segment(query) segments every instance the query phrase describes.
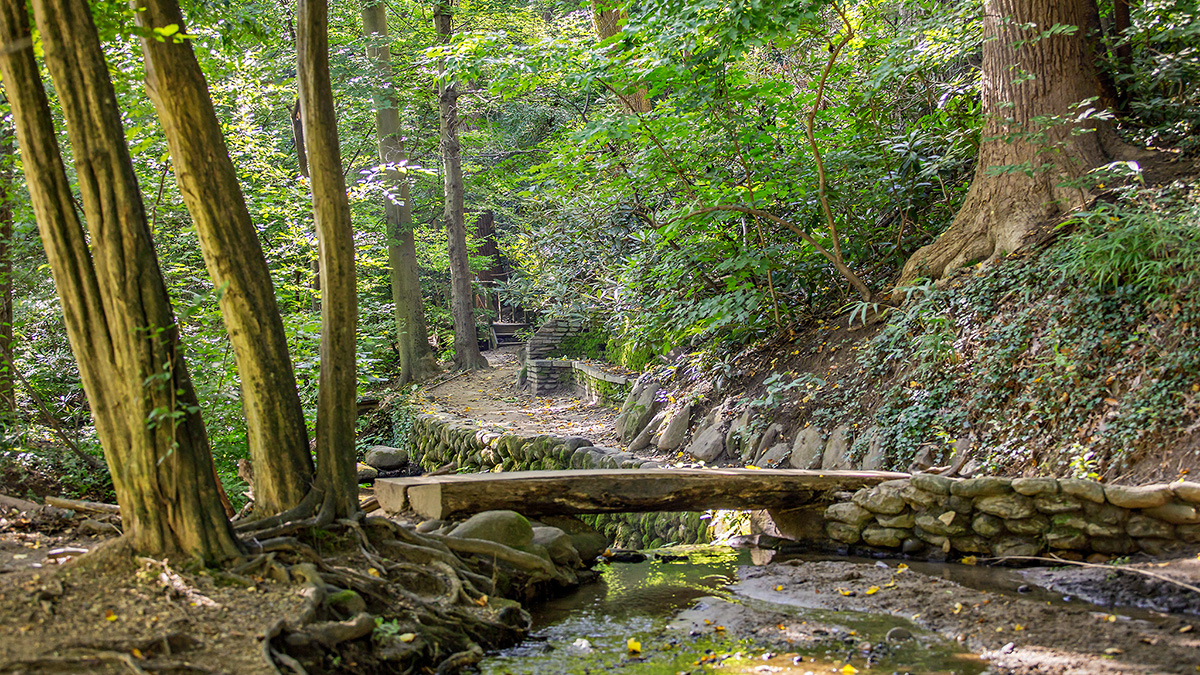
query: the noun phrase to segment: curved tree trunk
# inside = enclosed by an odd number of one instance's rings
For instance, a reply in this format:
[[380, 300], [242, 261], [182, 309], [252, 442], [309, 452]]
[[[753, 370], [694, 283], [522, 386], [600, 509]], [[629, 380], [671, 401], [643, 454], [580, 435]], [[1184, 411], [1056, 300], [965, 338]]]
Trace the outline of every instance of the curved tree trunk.
[[[464, 194], [461, 159], [461, 146], [458, 134], [458, 93], [455, 83], [446, 81], [443, 70], [438, 81], [438, 95], [440, 115], [440, 138], [445, 190], [445, 203], [444, 214], [449, 242], [449, 257], [451, 276], [451, 310], [454, 326], [455, 368], [462, 370], [476, 370], [489, 368], [489, 364], [480, 351], [474, 313], [474, 305], [466, 237]], [[437, 4], [434, 11], [435, 26], [442, 41], [448, 43], [453, 32], [451, 9], [445, 4]]]
[[14, 187], [12, 166], [16, 165], [12, 158], [14, 153], [12, 128], [4, 122], [0, 133], [0, 187], [0, 429], [10, 423], [11, 417], [16, 411], [12, 342], [13, 298], [11, 238], [13, 233], [13, 215]]
[[298, 23], [297, 40], [298, 78], [303, 127], [312, 185], [314, 217], [318, 236], [322, 296], [321, 309], [320, 383], [318, 395], [317, 444], [317, 483], [333, 506], [336, 517], [347, 517], [358, 511], [355, 445], [356, 399], [357, 388], [355, 343], [357, 320], [356, 276], [353, 235], [340, 155], [328, 62], [328, 0], [299, 0], [297, 5]]
[[[440, 371], [429, 343], [419, 279], [419, 266], [416, 255], [407, 173], [388, 167], [383, 173], [388, 187], [398, 187], [398, 198], [393, 197], [390, 188], [384, 198], [385, 219], [388, 235], [388, 259], [398, 347], [401, 365], [400, 384], [426, 379]], [[369, 37], [380, 41], [371, 43], [366, 50], [379, 78], [375, 95], [376, 127], [380, 161], [389, 167], [407, 162], [400, 120], [395, 101], [388, 95], [393, 74], [387, 39], [386, 6], [382, 0], [364, 0], [362, 11], [364, 30]]]
[[[1095, 0], [985, 0], [982, 105], [985, 122], [975, 178], [964, 203], [951, 226], [937, 241], [918, 250], [905, 265], [900, 285], [919, 277], [939, 278], [958, 267], [1009, 253], [1021, 247], [1027, 234], [1038, 224], [1073, 209], [1089, 199], [1085, 190], [1061, 186], [1062, 180], [1076, 177], [1113, 159], [1113, 153], [1124, 150], [1107, 123], [1096, 121], [1075, 122], [1080, 102], [1102, 95], [1085, 29], [1095, 11]], [[1038, 38], [1039, 34], [1056, 25], [1079, 27], [1075, 32]], [[1049, 116], [1058, 116], [1066, 122], [1048, 126], [1038, 121]], [[1021, 170], [998, 172], [997, 167], [1023, 166]]]
[[105, 59], [87, 5], [69, 0], [37, 0], [35, 12], [47, 64], [66, 118], [90, 242], [79, 222], [57, 144], [53, 122], [34, 58], [26, 8], [20, 0], [0, 0], [0, 69], [13, 111], [31, 198], [64, 313], [65, 322], [120, 503], [125, 535], [137, 551], [151, 555], [182, 554], [215, 563], [239, 555], [239, 547], [221, 505], [204, 427], [180, 350], [177, 328], [152, 245]]
[[[193, 219], [209, 275], [218, 289], [223, 289], [219, 304], [236, 359], [247, 426], [249, 451], [257, 480], [255, 487], [255, 512], [264, 517], [297, 506], [311, 487], [313, 468], [306, 426], [272, 282], [257, 233], [245, 203], [200, 67], [189, 40], [160, 40], [143, 36], [142, 45], [146, 60], [146, 86], [167, 137], [180, 190]], [[137, 23], [146, 30], [175, 24], [182, 34], [187, 29], [176, 0], [138, 0]]]

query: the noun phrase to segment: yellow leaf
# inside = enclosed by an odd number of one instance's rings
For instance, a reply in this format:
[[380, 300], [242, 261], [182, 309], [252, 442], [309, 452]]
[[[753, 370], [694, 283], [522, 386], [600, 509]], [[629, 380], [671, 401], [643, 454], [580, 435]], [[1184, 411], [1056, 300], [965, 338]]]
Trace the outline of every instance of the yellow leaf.
[[137, 648], [133, 648], [131, 651], [131, 655], [140, 660], [145, 660], [145, 657], [141, 651]]
[[901, 563], [897, 566], [896, 571], [897, 573], [901, 573], [909, 569], [907, 565], [903, 563]]
[[706, 625], [711, 625], [712, 621], [708, 619], [704, 619], [705, 626]]
[[1115, 622], [1117, 617], [1115, 615], [1109, 614], [1104, 617], [1104, 620], [1108, 622]]
[[844, 596], [848, 596], [851, 595], [852, 591], [844, 588], [837, 588], [835, 590]]
[[778, 585], [773, 589], [776, 591], [781, 591], [783, 590], [783, 586], [782, 585]]
[[786, 630], [786, 628], [784, 624], [778, 624], [777, 627], [778, 630], [782, 631]]
[[108, 621], [113, 622], [117, 621], [118, 619], [117, 615], [111, 610], [106, 610], [104, 618]]
[[965, 565], [977, 565], [977, 556], [967, 556], [962, 558], [960, 562]]
[[872, 595], [876, 593], [880, 590], [880, 586], [870, 586], [866, 591], [866, 595]]
[[847, 664], [841, 668], [840, 671], [844, 675], [855, 675], [859, 670], [850, 664]]
[[722, 632], [725, 631], [725, 627], [720, 625], [714, 626], [714, 630], [718, 632]]
[[897, 583], [893, 580], [883, 586], [883, 588], [891, 588], [896, 587]]
[[375, 577], [380, 577], [381, 573], [375, 568], [372, 567], [367, 570], [368, 575]]
[[963, 610], [963, 606], [962, 603], [958, 602], [954, 604], [953, 613], [955, 614], [959, 614]]
[[473, 601], [479, 606], [483, 607], [487, 606], [489, 599], [487, 595], [483, 595]]
[[399, 641], [406, 643], [410, 643], [414, 641], [417, 636], [413, 633], [405, 633], [398, 636]]
[[640, 642], [630, 637], [627, 641], [627, 648], [629, 653], [636, 654], [641, 652], [641, 646]]

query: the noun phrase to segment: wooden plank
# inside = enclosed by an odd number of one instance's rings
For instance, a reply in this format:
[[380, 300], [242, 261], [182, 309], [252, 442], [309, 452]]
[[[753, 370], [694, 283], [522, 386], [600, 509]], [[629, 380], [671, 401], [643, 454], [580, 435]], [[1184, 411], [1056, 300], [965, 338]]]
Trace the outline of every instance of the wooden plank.
[[646, 470], [579, 470], [511, 472], [376, 480], [376, 491], [383, 509], [394, 512], [410, 508], [426, 518], [436, 519], [494, 509], [511, 509], [527, 515], [670, 511], [701, 511], [709, 509], [747, 509], [792, 508], [826, 499], [828, 493], [871, 486], [884, 481], [907, 477], [907, 474], [883, 472], [722, 469], [654, 469]]

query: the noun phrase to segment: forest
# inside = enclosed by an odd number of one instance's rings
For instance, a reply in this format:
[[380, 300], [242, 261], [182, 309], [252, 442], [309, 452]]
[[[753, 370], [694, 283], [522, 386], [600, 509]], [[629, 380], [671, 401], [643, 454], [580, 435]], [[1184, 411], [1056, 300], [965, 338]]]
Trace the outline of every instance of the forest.
[[[727, 559], [657, 551], [738, 542], [775, 554], [791, 545], [833, 557], [808, 570], [833, 599], [808, 600], [829, 611], [929, 616], [897, 628], [955, 642], [995, 672], [1191, 672], [1200, 666], [1185, 639], [1200, 605], [1200, 483], [1200, 300], [1200, 6], [1193, 0], [350, 0], [0, 0], [0, 643], [0, 672], [525, 672], [497, 652], [539, 634], [538, 602], [597, 584], [623, 590], [629, 558], [738, 575]], [[947, 670], [881, 634], [839, 653], [848, 618], [816, 636], [805, 623], [731, 611], [703, 619], [715, 658], [663, 662], [679, 639], [622, 628], [605, 658], [594, 635], [574, 665], [531, 661], [534, 671], [702, 672], [746, 651], [795, 654], [779, 668]], [[451, 480], [430, 513], [415, 487], [469, 474], [632, 469], [702, 476], [706, 471], [827, 473], [842, 482], [742, 510], [694, 498], [659, 508], [590, 507], [566, 487], [550, 507], [482, 486], [455, 498]], [[1076, 577], [1024, 582], [1085, 600], [1111, 618], [1126, 604], [1161, 613], [1152, 628], [1107, 618], [1095, 645], [1056, 627], [1084, 608], [1029, 619], [1014, 653], [1011, 600], [946, 575], [964, 598], [950, 614], [930, 608], [907, 564], [845, 562], [845, 554], [956, 564], [1073, 564]], [[784, 562], [762, 568], [781, 593], [795, 582]], [[721, 485], [747, 503], [773, 489]], [[835, 584], [878, 576], [857, 592]]]

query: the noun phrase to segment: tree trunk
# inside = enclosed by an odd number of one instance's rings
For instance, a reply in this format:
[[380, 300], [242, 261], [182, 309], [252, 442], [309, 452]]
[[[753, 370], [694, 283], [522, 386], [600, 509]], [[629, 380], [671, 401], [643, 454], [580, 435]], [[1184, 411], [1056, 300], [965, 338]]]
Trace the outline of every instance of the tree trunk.
[[[454, 366], [461, 370], [476, 370], [489, 368], [488, 362], [479, 350], [473, 303], [473, 296], [466, 238], [464, 195], [461, 160], [461, 147], [458, 135], [458, 93], [455, 83], [447, 80], [443, 62], [439, 67], [438, 94], [440, 114], [440, 135], [445, 191], [445, 207], [444, 212], [449, 242], [449, 257], [451, 277], [451, 310], [454, 326]], [[451, 10], [447, 4], [437, 4], [434, 10], [435, 27], [443, 43], [449, 43], [453, 31]]]
[[[430, 345], [419, 281], [419, 266], [416, 255], [407, 172], [392, 168], [407, 162], [403, 142], [402, 129], [396, 103], [386, 92], [390, 91], [393, 73], [387, 39], [386, 5], [380, 0], [364, 0], [362, 11], [364, 30], [375, 42], [369, 43], [367, 54], [377, 74], [375, 100], [377, 137], [380, 160], [384, 165], [385, 193], [384, 201], [385, 219], [388, 235], [388, 257], [397, 341], [401, 367], [400, 384], [426, 379], [440, 371]], [[398, 198], [392, 194], [392, 187], [398, 188]]]
[[13, 229], [13, 192], [12, 169], [14, 165], [11, 127], [4, 123], [0, 135], [0, 428], [9, 423], [16, 410], [14, 378], [14, 373], [10, 364], [14, 363], [12, 350], [13, 330], [13, 296], [11, 248]]
[[[593, 17], [593, 24], [599, 41], [602, 42], [619, 34], [627, 18], [627, 12], [620, 0], [592, 0]], [[623, 92], [619, 98], [622, 106], [627, 112], [644, 113], [648, 112], [653, 108], [645, 87], [637, 87], [631, 91]]]
[[[937, 241], [918, 250], [905, 265], [900, 285], [919, 277], [939, 278], [958, 267], [1016, 251], [1032, 228], [1086, 202], [1087, 191], [1061, 185], [1065, 179], [1075, 178], [1112, 159], [1114, 153], [1126, 150], [1106, 123], [1092, 120], [1076, 123], [1077, 103], [1102, 95], [1085, 29], [1095, 11], [1094, 0], [985, 0], [982, 105], [985, 122], [975, 178], [964, 203], [951, 226]], [[1038, 34], [1057, 24], [1080, 27], [1074, 34], [1059, 34], [1037, 39]], [[1067, 121], [1056, 125], [1041, 126], [1037, 119], [1056, 115]], [[1024, 169], [999, 172], [997, 168], [1016, 166]]]
[[[146, 60], [146, 86], [167, 137], [180, 190], [193, 219], [206, 265], [216, 288], [223, 289], [219, 304], [236, 360], [247, 427], [249, 452], [258, 480], [255, 490], [255, 513], [265, 517], [297, 506], [312, 487], [313, 468], [305, 421], [271, 278], [256, 231], [247, 208], [204, 79], [189, 41], [157, 40], [143, 36], [142, 45]], [[145, 31], [174, 24], [185, 33], [185, 23], [176, 0], [138, 0], [137, 22]]]
[[68, 127], [77, 179], [91, 242], [80, 225], [57, 143], [53, 122], [34, 57], [26, 7], [20, 0], [0, 0], [0, 70], [13, 112], [31, 198], [64, 313], [64, 319], [120, 503], [125, 535], [137, 552], [151, 555], [182, 554], [214, 563], [239, 555], [239, 546], [221, 506], [206, 435], [195, 396], [181, 353], [177, 328], [153, 248], [104, 56], [87, 4], [66, 0], [37, 0], [34, 5], [42, 47]]
[[298, 77], [305, 142], [313, 191], [313, 207], [318, 239], [322, 296], [321, 311], [320, 382], [318, 395], [317, 444], [317, 484], [333, 502], [335, 516], [346, 517], [358, 511], [355, 445], [356, 395], [357, 387], [355, 353], [357, 314], [356, 276], [353, 235], [340, 155], [328, 62], [328, 0], [299, 0], [297, 5], [298, 23], [297, 39]]

